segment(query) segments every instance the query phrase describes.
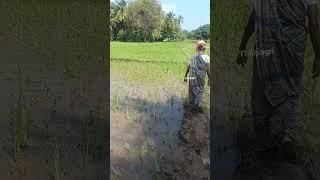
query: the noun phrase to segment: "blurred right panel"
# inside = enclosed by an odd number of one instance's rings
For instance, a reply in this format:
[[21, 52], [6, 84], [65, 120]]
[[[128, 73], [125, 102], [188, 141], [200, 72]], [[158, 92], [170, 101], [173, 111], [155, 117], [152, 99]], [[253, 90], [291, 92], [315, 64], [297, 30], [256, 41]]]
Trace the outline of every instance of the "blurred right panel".
[[320, 87], [319, 83], [320, 65], [320, 34], [317, 14], [318, 8], [318, 1], [312, 0], [254, 0], [250, 1], [244, 0], [212, 0], [211, 5], [212, 20], [211, 24], [212, 34], [212, 52], [214, 71], [213, 69], [212, 104], [213, 121], [211, 125], [211, 160], [212, 164], [211, 175], [215, 180], [220, 179], [292, 179], [320, 179], [319, 133]]

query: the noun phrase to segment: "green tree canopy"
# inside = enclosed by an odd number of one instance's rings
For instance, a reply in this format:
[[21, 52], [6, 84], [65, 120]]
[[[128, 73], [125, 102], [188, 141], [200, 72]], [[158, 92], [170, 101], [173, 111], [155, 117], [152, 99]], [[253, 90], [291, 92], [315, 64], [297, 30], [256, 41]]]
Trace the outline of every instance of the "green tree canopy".
[[188, 35], [188, 38], [195, 39], [201, 39], [208, 40], [210, 37], [210, 25], [208, 24], [201, 26], [195, 30], [191, 31]]
[[128, 9], [129, 21], [132, 28], [135, 29], [139, 30], [143, 35], [144, 39], [144, 41], [149, 41], [153, 38], [152, 35], [155, 35], [160, 28], [161, 26], [161, 20], [163, 16], [162, 5], [161, 7], [160, 1], [156, 0], [135, 0], [130, 3], [129, 2]]
[[111, 33], [111, 37], [113, 40], [126, 41], [161, 41], [165, 39], [170, 40], [180, 40], [184, 38], [184, 33], [182, 32], [181, 25], [183, 21], [183, 16], [176, 16], [173, 12], [165, 13], [162, 9], [161, 4], [159, 0], [133, 0], [129, 2], [125, 0], [118, 0], [111, 3], [110, 9], [111, 27], [110, 25]]

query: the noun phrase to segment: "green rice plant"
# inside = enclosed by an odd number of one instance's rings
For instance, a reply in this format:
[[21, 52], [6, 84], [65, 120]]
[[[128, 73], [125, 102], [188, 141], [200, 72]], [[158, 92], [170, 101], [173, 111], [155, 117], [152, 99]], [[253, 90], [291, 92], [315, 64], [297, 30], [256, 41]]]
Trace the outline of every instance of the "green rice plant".
[[129, 120], [130, 119], [130, 115], [129, 111], [128, 104], [126, 104], [126, 120]]
[[82, 120], [80, 130], [81, 139], [80, 146], [81, 150], [80, 157], [80, 162], [81, 178], [85, 178], [86, 177], [84, 173], [88, 166], [89, 150], [90, 144], [88, 124], [86, 120]]
[[119, 179], [122, 175], [122, 174], [118, 167], [113, 167], [115, 166], [111, 165], [111, 169], [113, 174], [115, 175], [114, 179]]
[[175, 102], [174, 98], [171, 98], [170, 101], [172, 109], [173, 112]]
[[160, 163], [158, 155], [158, 151], [156, 147], [157, 146], [153, 146], [152, 148], [151, 146], [151, 156], [153, 161], [154, 167], [154, 171], [156, 172], [160, 172]]
[[142, 111], [144, 107], [144, 103], [143, 105], [144, 102], [139, 98], [141, 97], [139, 97], [135, 104], [135, 109], [136, 107], [137, 111]]
[[124, 147], [129, 153], [131, 150], [131, 149], [130, 145], [126, 142], [125, 141]]
[[165, 144], [166, 144], [167, 137], [166, 132], [165, 130], [162, 130], [162, 143]]
[[10, 121], [12, 126], [13, 146], [14, 155], [14, 159], [16, 163], [19, 174], [25, 174], [25, 169], [22, 162], [23, 158], [23, 148], [26, 144], [26, 139], [27, 135], [26, 134], [26, 130], [23, 123], [24, 118], [23, 114], [24, 107], [23, 109], [22, 100], [23, 93], [22, 95], [22, 91], [20, 88], [17, 101], [12, 103], [10, 110]]
[[148, 91], [148, 97], [151, 97], [151, 93], [149, 88]]
[[145, 139], [142, 143], [141, 148], [140, 146], [139, 157], [141, 161], [142, 162], [143, 162], [148, 153], [148, 143]]
[[[27, 140], [30, 136], [30, 131], [32, 124], [32, 118], [31, 114], [32, 115], [31, 111], [32, 111], [34, 105], [38, 103], [37, 101], [38, 99], [34, 97], [31, 97], [30, 102], [31, 103], [25, 103], [25, 111], [26, 127], [26, 132]], [[27, 90], [30, 89], [31, 84], [30, 75], [27, 75], [26, 80], [26, 88]]]
[[38, 103], [36, 99], [37, 98], [32, 97], [34, 98], [31, 98], [31, 102], [26, 106], [26, 132], [27, 139], [30, 138], [31, 134], [31, 128], [33, 123], [32, 114], [33, 106]]
[[113, 111], [116, 112], [120, 111], [121, 107], [121, 103], [120, 105], [121, 102], [120, 97], [121, 96], [115, 95], [112, 100], [112, 102], [111, 106]]
[[173, 151], [175, 138], [174, 131], [173, 129], [170, 129], [170, 137], [169, 135], [170, 143], [170, 147], [171, 151]]
[[[26, 145], [26, 130], [23, 123], [24, 119], [23, 113], [24, 113], [23, 97], [23, 93], [21, 88], [19, 88], [19, 94], [17, 99], [13, 101], [10, 110], [10, 121], [12, 126], [12, 130], [14, 149], [14, 158], [17, 162], [23, 158], [23, 152], [22, 147]], [[13, 95], [13, 99], [15, 99], [14, 97]]]
[[55, 180], [59, 180], [61, 179], [61, 175], [60, 162], [60, 157], [58, 145], [56, 143], [55, 147], [54, 158], [54, 178]]

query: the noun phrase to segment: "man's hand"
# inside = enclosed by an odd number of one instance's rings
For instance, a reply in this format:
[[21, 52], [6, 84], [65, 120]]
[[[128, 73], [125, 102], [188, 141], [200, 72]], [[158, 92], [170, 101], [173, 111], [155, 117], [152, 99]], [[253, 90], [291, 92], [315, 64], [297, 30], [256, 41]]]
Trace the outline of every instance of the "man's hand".
[[312, 74], [313, 72], [312, 78], [319, 78], [320, 76], [320, 57], [316, 58], [315, 58], [313, 66], [313, 69]]
[[240, 65], [244, 66], [247, 62], [247, 55], [246, 50], [239, 50], [238, 55], [236, 61], [237, 64]]

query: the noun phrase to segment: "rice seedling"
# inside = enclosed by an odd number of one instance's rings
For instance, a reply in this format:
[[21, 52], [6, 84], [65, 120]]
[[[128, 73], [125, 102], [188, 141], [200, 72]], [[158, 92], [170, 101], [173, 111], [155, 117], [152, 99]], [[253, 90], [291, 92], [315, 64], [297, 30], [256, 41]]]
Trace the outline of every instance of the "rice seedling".
[[146, 157], [148, 153], [148, 144], [146, 140], [144, 140], [140, 148], [139, 155], [139, 157], [140, 159], [142, 163]]
[[162, 130], [162, 143], [165, 144], [166, 144], [167, 137], [166, 132], [165, 130]]
[[169, 138], [170, 142], [170, 147], [171, 151], [173, 151], [174, 145], [175, 136], [174, 133], [173, 129], [170, 129], [170, 134]]
[[172, 99], [170, 101], [172, 110], [173, 112], [175, 102], [174, 98], [170, 98]]
[[135, 172], [135, 168], [134, 164], [131, 164], [130, 167], [131, 173]]
[[61, 178], [61, 171], [60, 167], [61, 169], [60, 162], [60, 157], [58, 145], [56, 143], [55, 147], [54, 158], [54, 179], [56, 180], [60, 180]]
[[26, 98], [24, 92], [23, 86], [23, 82], [21, 76], [22, 72], [21, 71], [20, 65], [18, 65], [18, 69], [20, 77], [19, 79], [18, 86], [18, 90], [17, 95], [11, 95], [11, 101], [9, 119], [10, 117], [10, 122], [12, 129], [13, 151], [14, 159], [16, 163], [17, 167], [17, 170], [19, 174], [26, 174], [25, 169], [22, 162], [23, 158], [23, 149], [27, 144], [27, 130], [26, 126], [28, 118]]
[[129, 120], [130, 119], [130, 115], [129, 111], [128, 104], [126, 104], [126, 120]]
[[26, 136], [27, 138], [26, 131], [23, 121], [24, 120], [23, 115], [22, 99], [22, 95], [21, 88], [19, 94], [19, 95], [16, 102], [15, 102], [11, 105], [10, 114], [10, 119], [12, 127], [12, 135], [13, 143], [14, 159], [16, 163], [19, 174], [25, 174], [23, 165], [22, 167], [23, 153], [23, 148], [26, 144]]
[[154, 167], [154, 171], [156, 172], [160, 172], [160, 166], [159, 162], [160, 163], [158, 155], [158, 151], [156, 147], [154, 145], [151, 149], [151, 156], [153, 161]]
[[115, 167], [111, 165], [111, 168], [112, 172], [116, 177], [114, 178], [118, 178], [117, 179], [121, 177], [122, 175], [122, 174], [118, 167]]
[[81, 178], [85, 178], [84, 170], [87, 169], [88, 165], [89, 155], [89, 148], [91, 144], [90, 143], [90, 136], [89, 132], [88, 121], [86, 120], [82, 120], [80, 130], [81, 139], [80, 146], [81, 153], [80, 154], [80, 162]]
[[128, 153], [129, 151], [130, 153], [131, 149], [130, 145], [126, 142], [125, 141], [124, 147], [125, 151], [126, 149]]
[[121, 103], [120, 105], [121, 102], [120, 97], [117, 95], [115, 95], [112, 99], [112, 105], [111, 103], [112, 111], [116, 112], [120, 111], [121, 107]]
[[141, 101], [139, 97], [136, 103], [135, 108], [138, 109], [136, 110], [140, 112], [143, 111], [144, 106], [143, 102], [144, 103], [142, 100]]

